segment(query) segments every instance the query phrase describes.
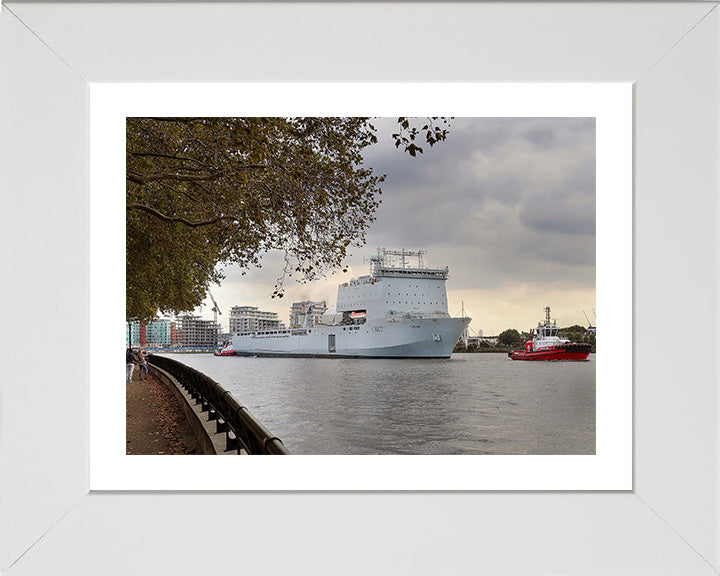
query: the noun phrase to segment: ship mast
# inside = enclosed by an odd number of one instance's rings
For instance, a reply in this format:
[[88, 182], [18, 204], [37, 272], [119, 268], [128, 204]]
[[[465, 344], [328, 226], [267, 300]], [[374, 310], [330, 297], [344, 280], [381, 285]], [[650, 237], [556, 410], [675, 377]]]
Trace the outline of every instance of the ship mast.
[[405, 269], [407, 265], [406, 257], [417, 257], [418, 268], [424, 268], [423, 261], [423, 257], [427, 252], [423, 250], [414, 251], [402, 249], [400, 250], [391, 250], [383, 248], [379, 248], [377, 253], [382, 254], [381, 261], [385, 263], [385, 256], [401, 256], [401, 268]]

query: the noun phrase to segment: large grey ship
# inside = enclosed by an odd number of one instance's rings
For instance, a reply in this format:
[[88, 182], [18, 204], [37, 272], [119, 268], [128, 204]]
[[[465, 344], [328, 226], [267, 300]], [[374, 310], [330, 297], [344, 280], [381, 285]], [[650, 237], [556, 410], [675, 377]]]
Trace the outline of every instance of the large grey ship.
[[343, 357], [372, 358], [449, 358], [457, 341], [470, 322], [468, 317], [451, 317], [448, 312], [446, 285], [449, 268], [435, 269], [423, 266], [423, 251], [390, 250], [380, 249], [370, 259], [370, 274], [343, 283], [338, 288], [336, 313], [324, 314], [319, 322], [312, 325], [306, 321], [298, 328], [239, 333], [232, 336], [232, 344], [235, 354], [260, 356]]

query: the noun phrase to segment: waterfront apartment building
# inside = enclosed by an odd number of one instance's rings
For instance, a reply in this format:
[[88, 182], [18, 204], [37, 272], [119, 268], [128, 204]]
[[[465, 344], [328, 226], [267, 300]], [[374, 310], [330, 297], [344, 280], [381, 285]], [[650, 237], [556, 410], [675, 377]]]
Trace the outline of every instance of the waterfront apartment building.
[[126, 322], [126, 345], [129, 347], [137, 347], [145, 345], [146, 337], [146, 325], [138, 320], [131, 320], [130, 322]]
[[290, 328], [299, 328], [317, 325], [320, 321], [327, 308], [326, 301], [317, 302], [304, 301], [293, 303], [290, 309]]
[[167, 319], [157, 319], [147, 324], [137, 320], [132, 320], [126, 323], [126, 345], [134, 347], [169, 347], [177, 344], [176, 325], [174, 321]]
[[176, 326], [175, 322], [168, 319], [157, 319], [146, 326], [146, 342], [148, 347], [166, 347], [175, 346], [177, 339], [176, 330]]
[[263, 311], [253, 306], [236, 306], [231, 309], [229, 320], [230, 333], [233, 334], [266, 330], [276, 330], [284, 328], [276, 312]]
[[187, 314], [178, 317], [176, 321], [176, 345], [183, 347], [214, 347], [218, 345], [218, 340], [220, 332], [220, 324], [211, 320], [205, 320], [198, 316]]

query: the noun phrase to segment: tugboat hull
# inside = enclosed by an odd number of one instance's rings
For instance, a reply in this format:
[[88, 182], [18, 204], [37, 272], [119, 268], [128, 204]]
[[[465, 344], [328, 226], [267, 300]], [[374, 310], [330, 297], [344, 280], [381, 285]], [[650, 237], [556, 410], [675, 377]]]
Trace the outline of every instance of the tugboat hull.
[[587, 344], [568, 344], [559, 346], [547, 348], [535, 351], [515, 350], [508, 353], [508, 357], [514, 360], [525, 360], [566, 361], [586, 361], [591, 351], [591, 345]]
[[231, 345], [227, 344], [222, 349], [215, 352], [214, 355], [217, 356], [233, 356], [237, 355]]

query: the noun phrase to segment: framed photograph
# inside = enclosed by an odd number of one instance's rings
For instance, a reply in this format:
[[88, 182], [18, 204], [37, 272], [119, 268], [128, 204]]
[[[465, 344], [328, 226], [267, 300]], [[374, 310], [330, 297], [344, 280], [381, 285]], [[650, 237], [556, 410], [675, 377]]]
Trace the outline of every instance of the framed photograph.
[[[123, 324], [125, 238], [122, 215], [125, 195], [125, 119], [145, 117], [227, 117], [239, 115], [256, 118], [297, 116], [308, 117], [359, 117], [368, 109], [381, 138], [390, 139], [389, 129], [382, 132], [383, 118], [399, 117], [398, 110], [408, 101], [417, 110], [439, 109], [451, 97], [451, 133], [466, 144], [456, 144], [434, 170], [437, 174], [444, 164], [449, 165], [442, 194], [433, 195], [425, 201], [433, 215], [442, 210], [452, 213], [457, 227], [478, 225], [478, 221], [462, 221], [462, 211], [483, 215], [484, 203], [476, 199], [497, 181], [496, 197], [508, 196], [508, 163], [513, 164], [511, 180], [544, 193], [522, 192], [528, 203], [542, 202], [530, 210], [539, 217], [524, 229], [542, 229], [537, 236], [538, 251], [557, 251], [546, 262], [569, 279], [547, 278], [567, 299], [582, 291], [565, 287], [571, 276], [578, 287], [582, 283], [571, 269], [581, 267], [589, 277], [589, 294], [594, 294], [594, 255], [597, 251], [598, 305], [612, 324], [631, 323], [631, 254], [625, 247], [631, 244], [631, 85], [502, 85], [412, 84], [353, 84], [195, 86], [175, 85], [97, 85], [91, 91], [91, 141], [96, 150], [91, 165], [91, 221], [103, 223], [91, 233], [91, 269], [104, 271], [92, 275], [91, 298], [94, 309], [108, 311], [93, 320], [91, 333], [104, 333], [107, 322]], [[428, 442], [410, 457], [390, 454], [406, 454], [411, 449], [399, 445], [392, 450], [389, 436], [363, 456], [351, 456], [362, 438], [342, 442], [343, 432], [354, 424], [358, 412], [382, 404], [380, 389], [343, 415], [342, 406], [351, 402], [349, 397], [336, 404], [316, 398], [306, 414], [296, 411], [305, 424], [293, 429], [284, 416], [271, 414], [273, 430], [289, 430], [279, 434], [294, 456], [278, 462], [258, 458], [246, 463], [238, 459], [205, 459], [200, 467], [198, 458], [127, 457], [125, 447], [125, 405], [122, 387], [112, 391], [103, 385], [95, 387], [103, 378], [92, 373], [92, 366], [104, 371], [114, 348], [123, 347], [123, 341], [108, 347], [108, 338], [93, 339], [91, 345], [91, 489], [312, 490], [488, 490], [631, 489], [631, 349], [616, 350], [611, 362], [601, 356], [588, 362], [575, 377], [567, 376], [577, 399], [588, 386], [587, 406], [559, 408], [550, 397], [540, 401], [542, 385], [529, 393], [533, 399], [500, 399], [499, 391], [505, 386], [519, 387], [535, 380], [526, 370], [507, 376], [508, 382], [495, 376], [502, 366], [482, 368], [478, 364], [453, 378], [473, 380], [476, 371], [485, 370], [494, 383], [485, 391], [498, 397], [492, 409], [510, 412], [508, 416], [489, 421], [486, 431], [480, 414], [487, 402], [466, 394], [466, 403], [477, 402], [469, 427], [478, 429], [479, 444], [473, 447], [473, 434], [463, 427], [460, 406], [453, 409], [456, 430], [446, 435], [466, 434], [466, 452], [453, 459], [462, 444], [451, 440], [431, 453]], [[471, 288], [494, 269], [490, 261], [483, 272], [463, 269], [479, 258], [480, 246], [462, 256], [464, 248], [438, 231], [435, 251], [458, 263], [451, 274], [469, 276], [465, 298], [482, 300]], [[383, 327], [394, 339], [402, 339], [404, 300], [409, 298], [422, 307], [421, 296], [398, 294], [383, 302], [382, 320], [374, 320], [377, 310], [370, 307], [368, 325]], [[400, 196], [401, 184], [388, 182], [382, 197], [386, 202], [377, 211], [379, 220], [409, 218], [410, 211], [420, 207], [423, 186], [418, 181], [393, 213], [393, 196]], [[587, 260], [573, 265], [557, 264], [564, 259], [576, 261], [584, 236], [566, 232], [568, 225], [576, 227], [579, 220], [593, 228], [597, 211], [598, 239], [596, 251], [592, 230], [588, 230]], [[467, 185], [475, 190], [462, 206], [452, 198], [453, 178], [458, 178], [461, 161], [468, 171], [477, 170], [475, 182], [468, 174]], [[366, 387], [365, 381], [373, 379], [375, 365], [390, 371], [390, 365], [367, 359], [364, 363], [340, 361], [343, 367], [363, 373], [356, 386]], [[492, 431], [510, 419], [526, 432], [501, 428], [498, 438], [516, 438], [517, 447], [491, 448]], [[345, 324], [336, 329], [317, 326], [297, 339], [328, 339], [320, 331], [339, 332], [338, 343], [350, 342]], [[246, 364], [236, 359], [233, 365], [251, 378], [262, 380], [282, 378], [280, 372], [267, 376], [247, 370], [260, 370], [261, 360]], [[442, 305], [455, 312], [462, 304], [451, 290], [434, 298], [427, 314]], [[437, 422], [430, 431], [406, 418], [418, 441], [430, 434], [439, 445], [445, 435]], [[327, 456], [320, 439], [306, 439], [308, 430], [339, 443], [338, 455]], [[563, 207], [550, 198], [565, 198], [564, 186], [573, 185], [582, 190], [570, 199], [578, 208]], [[240, 396], [238, 400], [256, 413], [273, 393], [268, 381], [257, 405]], [[427, 370], [429, 365], [408, 360], [387, 378], [398, 379], [406, 370]], [[440, 409], [439, 398], [422, 408], [420, 396], [403, 402], [429, 414]], [[507, 142], [505, 152], [495, 160], [491, 148], [482, 144], [488, 138]], [[402, 415], [389, 416], [372, 424], [374, 436]], [[535, 278], [527, 268], [535, 263], [522, 264], [518, 253], [516, 265], [520, 278]], [[561, 432], [563, 415], [571, 413], [581, 421]], [[550, 147], [528, 142], [535, 134], [554, 140]], [[541, 420], [532, 415], [531, 404], [544, 401]], [[435, 364], [439, 386], [450, 364]], [[593, 381], [595, 368], [599, 375], [596, 400], [590, 380], [584, 385], [584, 374]], [[553, 421], [554, 434], [542, 436], [544, 418]], [[404, 171], [422, 171], [419, 159], [415, 165], [402, 164]], [[285, 370], [298, 371], [307, 363], [294, 362], [290, 369], [285, 358]], [[357, 323], [353, 341], [363, 337], [364, 325]], [[500, 162], [494, 175], [487, 175], [489, 161]], [[351, 375], [338, 375], [334, 387], [350, 381]], [[387, 238], [397, 233], [385, 224], [381, 233]], [[334, 367], [316, 359], [313, 365], [330, 371]], [[344, 420], [343, 430], [332, 428], [333, 418]], [[283, 269], [269, 263], [269, 274], [279, 275]], [[288, 107], [280, 95], [293, 93], [293, 102]], [[247, 293], [250, 281], [241, 279], [240, 293]], [[585, 438], [573, 449], [571, 437], [579, 435]], [[526, 406], [513, 417], [512, 407], [524, 402]], [[532, 291], [549, 293], [537, 280]], [[527, 246], [527, 231], [514, 241]], [[332, 417], [314, 417], [314, 411], [336, 414]], [[501, 243], [508, 248], [514, 239], [508, 234]], [[443, 154], [438, 143], [438, 150], [428, 150], [424, 156]], [[307, 450], [294, 454], [292, 441]], [[357, 299], [358, 288], [349, 288], [350, 299]], [[313, 284], [303, 284], [299, 293], [313, 290]], [[291, 338], [279, 330], [280, 345]], [[305, 354], [326, 352], [324, 348], [308, 349]], [[597, 428], [590, 411], [595, 407], [597, 403]], [[408, 233], [395, 235], [407, 245]], [[506, 354], [491, 357], [512, 363]], [[505, 226], [515, 226], [515, 220], [508, 215]], [[421, 325], [424, 320], [415, 313], [413, 323]], [[525, 209], [512, 201], [513, 213]], [[367, 230], [379, 238], [378, 225]], [[261, 333], [263, 346], [272, 333]], [[251, 347], [250, 357], [264, 354]], [[594, 192], [595, 178], [598, 184], [596, 209]], [[376, 280], [391, 285], [390, 276]], [[407, 331], [423, 330], [408, 323]], [[399, 153], [390, 144], [390, 158]], [[253, 334], [247, 340], [254, 345], [258, 339]], [[388, 180], [398, 173], [388, 168]], [[502, 257], [502, 270], [507, 267], [507, 257]], [[561, 221], [564, 213], [573, 224]], [[460, 333], [444, 337], [458, 340]], [[545, 233], [548, 226], [561, 229]], [[428, 227], [422, 238], [431, 238]], [[561, 375], [552, 378], [561, 386]], [[368, 167], [377, 162], [365, 158]], [[442, 322], [459, 323], [451, 317]], [[242, 344], [234, 339], [238, 353]], [[367, 340], [379, 341], [374, 333]], [[311, 377], [298, 374], [298, 381]], [[403, 388], [418, 386], [410, 381]], [[503, 279], [503, 291], [510, 289]], [[289, 279], [286, 290], [293, 290]], [[572, 370], [567, 363], [561, 369]], [[454, 167], [452, 157], [459, 157]], [[473, 386], [480, 386], [483, 376]]]
[[[139, 563], [151, 570], [191, 573], [201, 569], [202, 559], [172, 559], [143, 545], [154, 534], [167, 546], [216, 509], [216, 529], [196, 534], [194, 546], [232, 546], [238, 540], [256, 550], [244, 568], [272, 572], [387, 574], [434, 574], [482, 569], [500, 573], [715, 574], [718, 568], [717, 388], [712, 345], [704, 336], [716, 315], [717, 53], [718, 16], [713, 3], [614, 4], [306, 5], [282, 4], [11, 4], [4, 6], [1, 23], [3, 93], [3, 196], [10, 209], [3, 212], [2, 298], [7, 326], [2, 343], [13, 359], [3, 363], [2, 513], [0, 567], [9, 574], [96, 573], [109, 555], [125, 553], [113, 569], [126, 572]], [[273, 459], [125, 456], [123, 390], [115, 373], [112, 350], [125, 345], [107, 331], [123, 313], [124, 275], [117, 269], [124, 251], [125, 117], [158, 115], [269, 116], [428, 115], [444, 104], [441, 114], [458, 117], [580, 117], [597, 119], [598, 307], [609, 334], [597, 366], [597, 453], [574, 456], [295, 456]], [[331, 546], [321, 559], [309, 552], [318, 534]], [[294, 554], [272, 555], [269, 540], [282, 540]], [[357, 541], [367, 542], [373, 551], [355, 562]], [[528, 554], [512, 554], [519, 544]]]

